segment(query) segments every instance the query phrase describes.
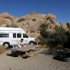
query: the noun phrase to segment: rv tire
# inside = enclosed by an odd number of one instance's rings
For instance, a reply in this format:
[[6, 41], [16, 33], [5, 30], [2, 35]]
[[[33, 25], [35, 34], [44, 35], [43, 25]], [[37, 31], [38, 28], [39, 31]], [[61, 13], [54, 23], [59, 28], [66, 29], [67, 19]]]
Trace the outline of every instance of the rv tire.
[[34, 45], [34, 42], [32, 41], [30, 41], [29, 44]]
[[4, 41], [3, 46], [5, 46], [5, 48], [7, 48], [11, 45], [7, 42], [5, 42]]

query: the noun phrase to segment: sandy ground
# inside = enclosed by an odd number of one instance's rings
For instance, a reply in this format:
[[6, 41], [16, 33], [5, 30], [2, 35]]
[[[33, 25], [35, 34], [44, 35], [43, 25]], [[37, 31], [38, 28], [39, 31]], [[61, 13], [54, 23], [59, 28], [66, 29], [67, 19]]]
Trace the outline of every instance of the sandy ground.
[[26, 59], [19, 57], [20, 58], [16, 57], [7, 56], [7, 53], [11, 53], [11, 50], [7, 50], [9, 51], [6, 51], [6, 53], [0, 55], [0, 70], [70, 70], [70, 62], [64, 62], [56, 60], [54, 60], [52, 55], [47, 55], [43, 54], [39, 53], [41, 54], [37, 54], [34, 56], [30, 57], [27, 59]]

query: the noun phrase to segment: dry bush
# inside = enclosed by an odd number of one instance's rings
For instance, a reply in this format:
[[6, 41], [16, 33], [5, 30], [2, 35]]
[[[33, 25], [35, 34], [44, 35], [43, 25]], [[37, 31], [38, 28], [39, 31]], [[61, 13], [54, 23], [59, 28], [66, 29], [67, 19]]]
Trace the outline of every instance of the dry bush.
[[34, 19], [33, 17], [32, 21], [36, 21], [35, 17]]
[[37, 37], [35, 40], [37, 44], [37, 46], [40, 41], [39, 37], [38, 39]]
[[59, 44], [58, 44], [56, 48], [57, 49], [61, 49], [59, 50], [63, 49], [63, 46]]
[[45, 45], [41, 45], [40, 48], [48, 48], [47, 44], [43, 44]]
[[0, 46], [0, 54], [4, 53], [6, 50], [6, 49], [4, 46]]

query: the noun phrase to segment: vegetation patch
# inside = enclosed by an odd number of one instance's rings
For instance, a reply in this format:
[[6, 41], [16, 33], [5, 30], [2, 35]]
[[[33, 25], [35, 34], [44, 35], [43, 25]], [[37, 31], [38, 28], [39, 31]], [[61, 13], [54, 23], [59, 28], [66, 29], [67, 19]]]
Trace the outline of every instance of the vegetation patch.
[[30, 30], [30, 33], [35, 33], [35, 30]]
[[35, 17], [34, 19], [33, 17], [32, 21], [36, 21]]
[[27, 20], [25, 18], [21, 18], [16, 22], [21, 22]]
[[13, 27], [17, 28], [18, 26], [15, 24], [10, 24], [12, 25], [7, 24], [6, 27]]
[[[65, 32], [65, 30], [61, 27], [59, 27], [55, 28], [55, 32], [52, 34], [49, 33], [51, 32], [47, 33], [46, 30], [48, 29], [48, 25], [45, 23], [44, 23], [40, 25], [39, 30], [40, 28], [40, 33], [42, 37], [40, 38], [41, 42], [41, 44], [46, 44], [51, 48], [65, 48], [65, 45], [67, 45], [69, 40], [70, 43], [70, 35], [69, 37], [70, 33], [69, 32]], [[60, 47], [56, 46], [60, 44], [61, 46]]]
[[41, 48], [48, 48], [47, 44], [43, 44], [45, 45], [38, 46]]

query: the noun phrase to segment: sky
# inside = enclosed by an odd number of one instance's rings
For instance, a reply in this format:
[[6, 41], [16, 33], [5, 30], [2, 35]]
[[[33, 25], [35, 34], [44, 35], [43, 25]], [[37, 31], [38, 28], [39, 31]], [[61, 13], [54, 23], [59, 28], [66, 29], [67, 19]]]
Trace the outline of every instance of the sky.
[[0, 14], [1, 14], [5, 12], [9, 13], [9, 14], [19, 18], [23, 16], [27, 15], [34, 11], [38, 14], [46, 14], [46, 15], [50, 13], [51, 14], [57, 15], [56, 16], [57, 23], [58, 22], [64, 24], [70, 22], [70, 0], [0, 0]]

